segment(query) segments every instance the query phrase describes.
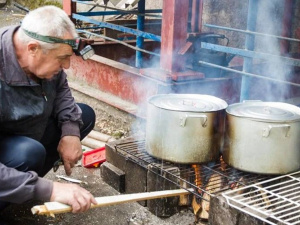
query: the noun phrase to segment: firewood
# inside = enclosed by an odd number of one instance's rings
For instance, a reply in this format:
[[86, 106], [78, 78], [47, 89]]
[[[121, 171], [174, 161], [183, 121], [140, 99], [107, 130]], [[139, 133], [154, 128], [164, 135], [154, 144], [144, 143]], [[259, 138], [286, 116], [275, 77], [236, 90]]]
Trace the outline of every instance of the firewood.
[[88, 137], [98, 140], [102, 142], [106, 142], [105, 143], [110, 141], [114, 141], [115, 139], [112, 137], [108, 135], [92, 130], [88, 135]]
[[[189, 199], [187, 195], [181, 195], [179, 198], [179, 205], [181, 206], [185, 206], [189, 205]], [[188, 174], [184, 173], [185, 174], [182, 174], [179, 176], [183, 179], [180, 179], [180, 186], [184, 188], [185, 189], [187, 189], [187, 182], [184, 181], [187, 180], [188, 176]]]
[[193, 211], [195, 216], [198, 221], [199, 218], [199, 214], [200, 216], [201, 210], [202, 208], [200, 203], [200, 199], [199, 198], [198, 200], [196, 196], [193, 196], [192, 205]]
[[[97, 203], [96, 205], [92, 204], [91, 207], [92, 208], [100, 207], [125, 203], [137, 201], [147, 200], [159, 198], [163, 198], [184, 195], [186, 195], [193, 191], [193, 189], [183, 190], [185, 189], [179, 189], [175, 190], [169, 190], [163, 191], [149, 192], [130, 194], [126, 194], [113, 196], [97, 197], [96, 199]], [[41, 215], [54, 216], [54, 214], [57, 214], [71, 212], [72, 210], [71, 206], [62, 203], [56, 202], [47, 202], [43, 205], [40, 205], [34, 206], [31, 210], [33, 214]]]
[[201, 207], [202, 209], [200, 215], [199, 213], [199, 217], [203, 220], [208, 220], [210, 207], [210, 198], [211, 198], [210, 194], [214, 193], [212, 192], [217, 192], [221, 190], [223, 184], [222, 177], [218, 174], [212, 174], [208, 182], [207, 187], [205, 190], [207, 192], [204, 192], [202, 201], [201, 202]]
[[105, 146], [105, 143], [95, 139], [89, 137], [85, 137], [81, 142], [82, 142], [82, 144], [93, 149], [95, 149]]

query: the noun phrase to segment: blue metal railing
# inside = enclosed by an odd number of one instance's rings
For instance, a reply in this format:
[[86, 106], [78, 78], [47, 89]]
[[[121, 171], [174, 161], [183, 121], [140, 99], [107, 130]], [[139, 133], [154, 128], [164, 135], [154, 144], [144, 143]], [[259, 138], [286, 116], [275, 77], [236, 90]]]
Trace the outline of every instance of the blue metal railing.
[[117, 25], [105, 22], [101, 22], [93, 19], [87, 18], [89, 17], [78, 15], [80, 14], [74, 14], [73, 12], [72, 16], [75, 20], [76, 19], [90, 23], [91, 23], [103, 28], [108, 28], [119, 31], [132, 34], [138, 36], [156, 41], [162, 42], [161, 41], [161, 36], [155, 35], [154, 34], [145, 32], [130, 28], [119, 25]]
[[[142, 31], [144, 31], [144, 23], [145, 21], [144, 16], [138, 15], [137, 20], [137, 30]], [[141, 51], [137, 51], [136, 54], [136, 67], [141, 69], [143, 60], [142, 56], [142, 52]], [[144, 14], [145, 10], [145, 0], [140, 0], [138, 3], [138, 12], [142, 14]], [[141, 50], [144, 46], [144, 38], [140, 36], [137, 37], [136, 46], [137, 48], [141, 48]]]

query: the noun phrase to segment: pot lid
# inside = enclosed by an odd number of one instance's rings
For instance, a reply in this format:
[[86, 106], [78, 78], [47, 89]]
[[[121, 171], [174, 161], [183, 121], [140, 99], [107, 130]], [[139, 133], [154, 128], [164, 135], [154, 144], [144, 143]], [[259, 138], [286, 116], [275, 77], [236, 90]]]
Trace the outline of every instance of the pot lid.
[[219, 98], [212, 96], [208, 95], [192, 94], [162, 94], [160, 95], [156, 95], [149, 98], [148, 101], [151, 105], [152, 104], [157, 107], [164, 109], [176, 111], [201, 112], [209, 112], [216, 111], [224, 109], [228, 106], [226, 102], [223, 100]]
[[247, 102], [233, 104], [229, 106], [226, 110], [226, 112], [232, 115], [240, 117], [246, 117], [254, 119], [261, 121], [277, 122], [290, 121], [300, 120], [300, 108], [296, 106], [287, 103], [277, 102], [271, 102], [249, 101], [245, 101]]

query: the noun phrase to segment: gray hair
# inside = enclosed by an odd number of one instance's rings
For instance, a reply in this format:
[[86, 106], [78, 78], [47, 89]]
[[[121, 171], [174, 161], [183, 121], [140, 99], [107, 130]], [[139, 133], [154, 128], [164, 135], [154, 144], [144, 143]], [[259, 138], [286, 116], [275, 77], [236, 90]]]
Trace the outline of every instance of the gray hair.
[[46, 36], [50, 36], [59, 38], [63, 38], [67, 33], [72, 35], [73, 38], [78, 37], [74, 24], [63, 10], [55, 6], [44, 6], [31, 11], [27, 14], [22, 21], [21, 28], [24, 28], [18, 30], [17, 38], [25, 44], [33, 40], [37, 41], [41, 45], [42, 49], [46, 50], [53, 49], [59, 47], [59, 44], [48, 43], [37, 40], [32, 38], [28, 36], [24, 33], [23, 29], [42, 35]]

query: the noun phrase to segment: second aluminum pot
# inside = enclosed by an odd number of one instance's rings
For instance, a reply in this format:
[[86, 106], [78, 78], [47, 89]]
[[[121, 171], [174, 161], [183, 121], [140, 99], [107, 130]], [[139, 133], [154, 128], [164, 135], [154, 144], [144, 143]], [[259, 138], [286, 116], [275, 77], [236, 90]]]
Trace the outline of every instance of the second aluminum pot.
[[222, 146], [224, 130], [225, 108], [227, 107], [227, 103], [221, 99], [209, 95], [187, 94], [166, 94], [164, 95], [155, 95], [148, 99], [146, 136], [146, 151], [151, 155], [157, 158], [177, 163], [187, 164], [207, 162], [216, 160], [220, 154], [220, 149]]
[[249, 101], [230, 105], [226, 110], [226, 118], [225, 141], [223, 153], [224, 162], [236, 168], [244, 171], [265, 174], [285, 174], [300, 169], [300, 108], [290, 104], [277, 102], [270, 102]]

